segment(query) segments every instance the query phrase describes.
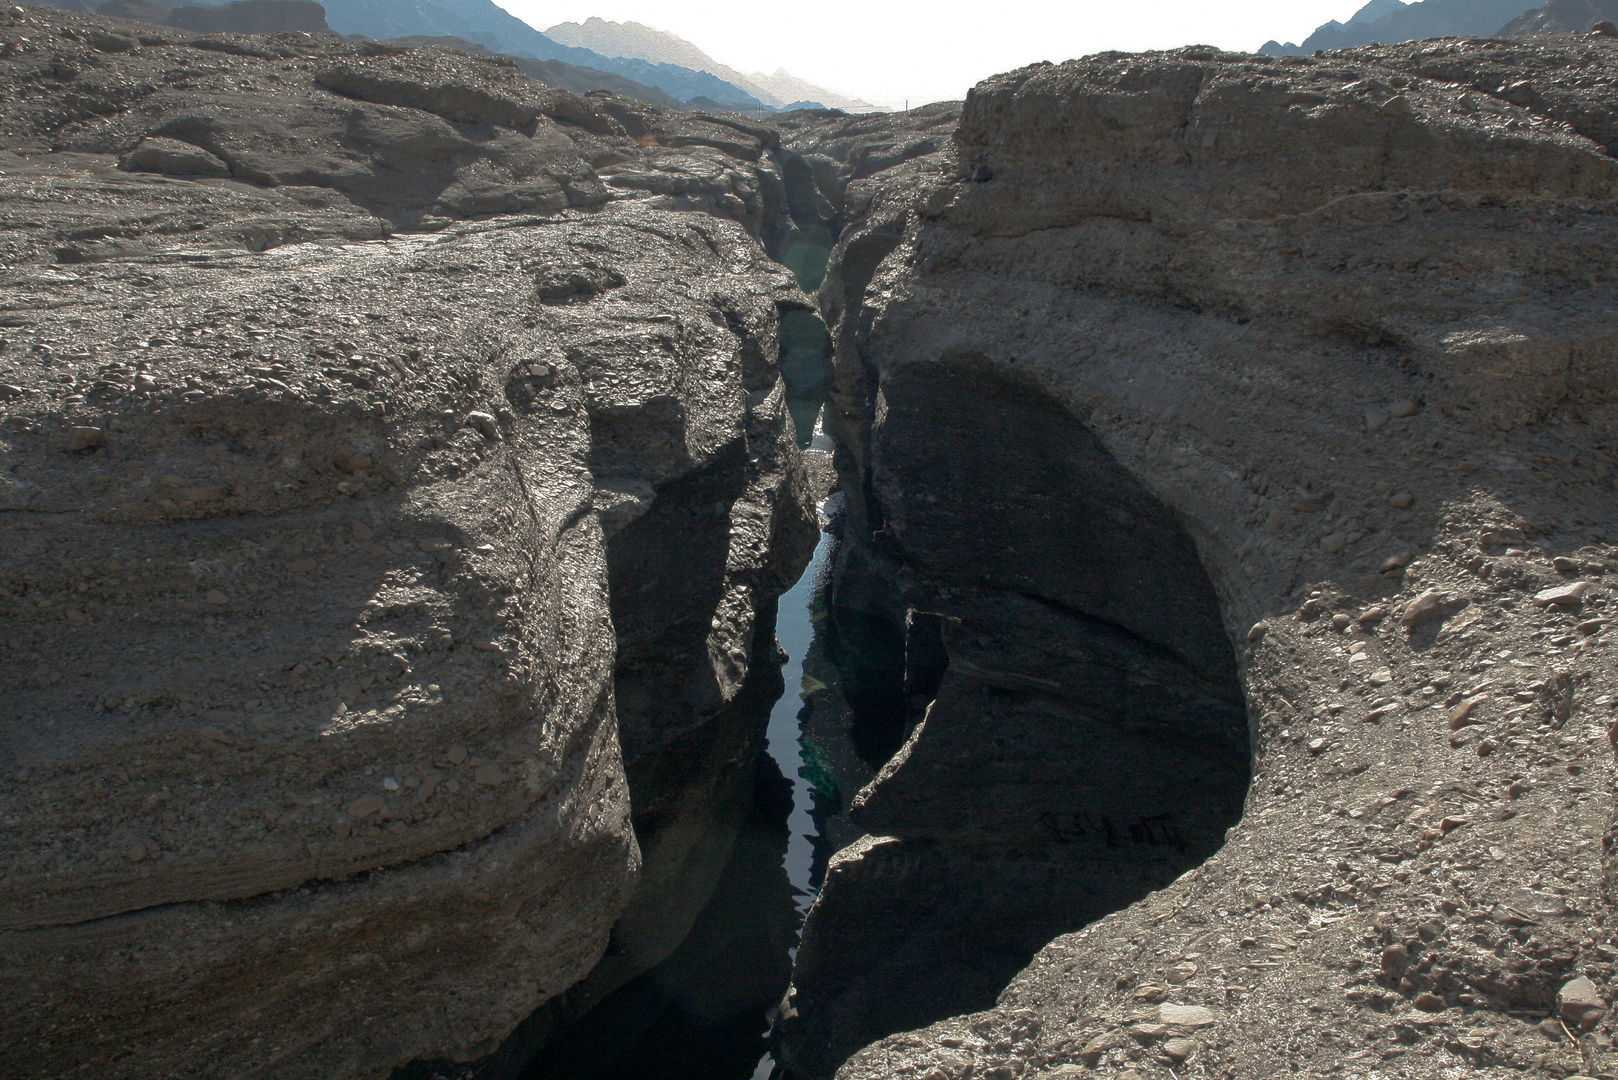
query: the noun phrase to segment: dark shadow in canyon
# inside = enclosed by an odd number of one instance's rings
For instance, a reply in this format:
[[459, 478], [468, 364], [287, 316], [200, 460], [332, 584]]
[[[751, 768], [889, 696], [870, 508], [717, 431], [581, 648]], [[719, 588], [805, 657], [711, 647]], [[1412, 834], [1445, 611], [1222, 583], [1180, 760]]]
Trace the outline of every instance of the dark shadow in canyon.
[[[820, 816], [831, 830], [841, 811], [867, 837], [832, 858], [796, 958], [793, 994], [779, 1031], [781, 1057], [797, 1077], [828, 1078], [851, 1053], [886, 1035], [988, 1007], [1045, 943], [1138, 900], [1213, 855], [1240, 815], [1250, 775], [1245, 702], [1214, 591], [1184, 523], [1112, 457], [1069, 409], [1040, 391], [964, 358], [889, 371], [882, 382], [885, 411], [869, 425], [869, 459], [840, 458], [842, 489], [849, 504], [823, 637], [831, 682], [845, 704], [805, 723], [830, 745], [840, 716], [863, 769], [831, 750], [826, 760], [843, 764]], [[856, 794], [848, 785], [867, 769], [881, 774]]]

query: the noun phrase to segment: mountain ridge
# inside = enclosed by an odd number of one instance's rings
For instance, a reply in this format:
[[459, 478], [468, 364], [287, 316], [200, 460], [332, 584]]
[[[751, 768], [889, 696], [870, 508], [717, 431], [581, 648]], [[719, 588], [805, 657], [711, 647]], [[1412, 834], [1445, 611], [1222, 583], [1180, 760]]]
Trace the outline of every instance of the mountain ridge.
[[1319, 27], [1300, 44], [1267, 41], [1258, 51], [1268, 55], [1297, 55], [1377, 43], [1393, 43], [1430, 38], [1464, 36], [1493, 36], [1505, 25], [1532, 10], [1533, 5], [1524, 8], [1525, 0], [1423, 0], [1407, 5], [1398, 0], [1371, 0], [1345, 23], [1333, 20]]
[[852, 110], [870, 110], [871, 103], [818, 86], [782, 70], [771, 75], [743, 72], [717, 61], [695, 44], [672, 33], [632, 21], [614, 22], [592, 16], [583, 22], [562, 22], [543, 31], [547, 37], [563, 45], [587, 49], [609, 57], [672, 64], [708, 73], [746, 90], [766, 105], [779, 108], [794, 104], [814, 103], [822, 106]]

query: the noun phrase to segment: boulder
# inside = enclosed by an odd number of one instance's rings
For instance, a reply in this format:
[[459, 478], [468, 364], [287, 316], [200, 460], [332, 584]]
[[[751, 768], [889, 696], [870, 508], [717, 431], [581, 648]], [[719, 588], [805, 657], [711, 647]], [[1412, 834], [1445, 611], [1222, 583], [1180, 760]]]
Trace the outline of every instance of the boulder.
[[222, 177], [230, 174], [229, 166], [222, 160], [200, 147], [174, 139], [158, 137], [143, 138], [132, 150], [119, 157], [119, 166], [128, 171], [163, 173], [177, 175]]

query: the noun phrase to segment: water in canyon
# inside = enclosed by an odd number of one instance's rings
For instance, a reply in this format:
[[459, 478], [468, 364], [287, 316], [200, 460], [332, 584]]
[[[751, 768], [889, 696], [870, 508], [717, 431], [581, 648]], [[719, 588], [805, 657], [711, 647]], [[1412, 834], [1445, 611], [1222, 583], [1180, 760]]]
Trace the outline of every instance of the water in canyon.
[[[768, 715], [766, 751], [756, 761], [752, 809], [734, 841], [733, 853], [711, 899], [678, 949], [662, 962], [614, 992], [548, 1042], [543, 1053], [521, 1073], [523, 1080], [764, 1080], [777, 1068], [766, 1047], [772, 1013], [787, 987], [802, 917], [811, 903], [818, 839], [814, 769], [805, 767], [800, 729], [806, 687], [811, 696], [823, 683], [803, 670], [814, 646], [834, 538], [823, 531], [813, 560], [794, 587], [780, 598], [775, 634], [786, 657], [782, 674], [786, 688]], [[823, 435], [816, 435], [816, 453], [830, 449]]]

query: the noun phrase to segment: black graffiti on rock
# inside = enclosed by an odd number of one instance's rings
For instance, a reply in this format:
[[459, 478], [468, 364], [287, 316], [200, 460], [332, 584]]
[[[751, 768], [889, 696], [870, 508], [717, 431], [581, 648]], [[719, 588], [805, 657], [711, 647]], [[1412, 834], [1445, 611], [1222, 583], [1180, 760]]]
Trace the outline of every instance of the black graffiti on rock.
[[1188, 847], [1171, 814], [1139, 816], [1126, 823], [1115, 822], [1110, 816], [1077, 811], [1069, 812], [1045, 811], [1038, 818], [1053, 839], [1066, 843], [1099, 836], [1110, 849], [1124, 845], [1169, 846], [1182, 851]]

